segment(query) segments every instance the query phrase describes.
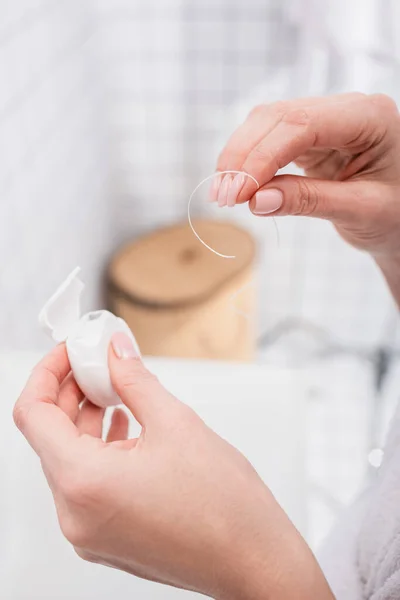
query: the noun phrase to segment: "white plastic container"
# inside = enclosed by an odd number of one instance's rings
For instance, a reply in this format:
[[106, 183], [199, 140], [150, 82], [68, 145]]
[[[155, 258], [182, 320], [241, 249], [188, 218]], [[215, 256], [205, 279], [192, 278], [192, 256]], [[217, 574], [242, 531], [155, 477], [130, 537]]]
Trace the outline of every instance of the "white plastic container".
[[113, 388], [111, 383], [108, 365], [108, 349], [112, 335], [117, 332], [123, 332], [130, 336], [138, 353], [140, 353], [137, 343], [131, 331], [125, 321], [106, 310], [91, 312], [81, 316], [80, 311], [80, 297], [85, 285], [79, 278], [80, 268], [77, 267], [51, 297], [40, 312], [39, 319], [41, 326], [57, 342], [65, 341], [72, 371], [77, 383], [86, 397], [94, 404], [101, 407], [113, 406], [120, 404], [120, 400]]

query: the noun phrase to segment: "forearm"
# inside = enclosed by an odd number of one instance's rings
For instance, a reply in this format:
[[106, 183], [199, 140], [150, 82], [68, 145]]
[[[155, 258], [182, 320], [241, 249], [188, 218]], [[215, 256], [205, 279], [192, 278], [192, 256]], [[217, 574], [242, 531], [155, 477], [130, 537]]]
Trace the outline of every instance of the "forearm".
[[385, 257], [377, 257], [376, 260], [377, 265], [379, 266], [386, 280], [396, 302], [400, 309], [400, 255], [395, 256]]
[[263, 532], [265, 522], [260, 521], [257, 533], [245, 542], [246, 533], [226, 554], [227, 568], [229, 572], [228, 583], [223, 592], [215, 596], [219, 600], [309, 600], [318, 598], [318, 600], [334, 600], [334, 597], [319, 565], [305, 541], [280, 508], [275, 510], [274, 527], [268, 526]]
[[[220, 595], [220, 600], [310, 600], [316, 598], [320, 600], [336, 600], [316, 560], [310, 553], [308, 557], [291, 555], [291, 560], [287, 560], [288, 556], [282, 559], [282, 563], [272, 570], [270, 564], [265, 564], [263, 569], [248, 572], [242, 576], [242, 580], [238, 586], [230, 590], [229, 594]], [[280, 553], [278, 551], [274, 558], [278, 558]]]

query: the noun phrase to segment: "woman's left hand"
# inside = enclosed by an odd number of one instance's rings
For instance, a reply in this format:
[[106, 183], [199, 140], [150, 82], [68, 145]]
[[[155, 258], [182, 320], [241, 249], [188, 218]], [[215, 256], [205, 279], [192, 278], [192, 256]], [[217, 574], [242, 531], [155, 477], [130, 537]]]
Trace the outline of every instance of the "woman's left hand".
[[109, 360], [113, 384], [121, 399], [143, 427], [138, 439], [127, 439], [128, 423], [125, 413], [116, 409], [106, 442], [101, 440], [103, 411], [84, 400], [71, 374], [65, 346], [59, 345], [36, 368], [15, 407], [14, 416], [16, 423], [39, 456], [53, 495], [62, 531], [82, 558], [126, 571], [144, 578], [200, 592], [220, 600], [310, 599], [315, 598], [332, 600], [331, 592], [311, 552], [248, 461], [234, 448], [218, 436], [187, 406], [169, 394], [135, 354], [131, 340], [123, 334], [115, 334]]

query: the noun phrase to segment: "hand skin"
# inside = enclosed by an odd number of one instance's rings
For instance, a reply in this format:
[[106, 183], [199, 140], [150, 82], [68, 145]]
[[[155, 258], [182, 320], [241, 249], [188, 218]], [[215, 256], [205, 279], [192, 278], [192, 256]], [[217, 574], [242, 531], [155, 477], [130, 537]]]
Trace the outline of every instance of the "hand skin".
[[101, 440], [103, 411], [85, 400], [71, 375], [65, 345], [59, 345], [35, 368], [14, 409], [14, 421], [40, 458], [43, 469], [53, 494], [61, 529], [80, 557], [86, 560], [123, 570], [143, 578], [198, 592], [220, 600], [286, 600], [333, 599], [332, 594], [310, 550], [248, 461], [234, 448], [208, 428], [195, 412], [168, 393], [134, 353], [130, 340], [123, 334], [115, 334], [110, 348], [109, 361], [113, 384], [126, 406], [143, 427], [139, 439], [127, 439], [128, 422], [124, 412], [117, 409], [106, 441]]
[[[280, 190], [284, 196], [281, 207], [268, 214], [275, 216], [288, 215], [306, 215], [330, 220], [344, 239], [355, 247], [369, 252], [380, 266], [399, 305], [400, 301], [400, 118], [395, 102], [386, 96], [354, 93], [322, 98], [306, 98], [255, 107], [242, 126], [235, 131], [219, 158], [218, 170], [242, 170], [254, 176], [260, 184], [260, 190]], [[255, 183], [248, 177], [236, 202], [249, 202], [250, 209], [256, 215], [260, 202]], [[305, 170], [305, 176], [277, 175], [278, 170], [293, 162]]]

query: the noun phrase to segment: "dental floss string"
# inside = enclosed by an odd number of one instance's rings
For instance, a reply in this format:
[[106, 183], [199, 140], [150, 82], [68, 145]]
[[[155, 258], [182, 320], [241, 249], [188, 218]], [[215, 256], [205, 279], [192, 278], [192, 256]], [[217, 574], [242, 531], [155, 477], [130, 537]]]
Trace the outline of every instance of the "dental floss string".
[[[203, 179], [195, 188], [192, 192], [189, 198], [187, 212], [189, 226], [197, 239], [210, 251], [221, 258], [232, 259], [237, 257], [234, 255], [227, 255], [219, 252], [207, 244], [199, 235], [196, 231], [193, 225], [190, 212], [192, 201], [201, 186], [212, 178], [227, 174], [243, 174], [253, 180], [257, 186], [257, 191], [260, 187], [260, 185], [255, 177], [243, 171], [228, 170], [226, 171], [216, 172]], [[236, 298], [247, 288], [255, 284], [251, 280], [233, 293], [230, 298], [229, 303], [234, 311], [238, 314], [247, 319], [249, 319], [250, 315], [239, 309], [235, 305]], [[275, 228], [277, 237], [278, 247], [280, 244], [279, 232], [276, 221], [272, 218]]]
[[258, 181], [251, 175], [243, 171], [228, 170], [228, 171], [217, 172], [210, 175], [203, 179], [195, 188], [191, 194], [188, 202], [188, 206], [187, 210], [188, 218], [189, 225], [193, 233], [200, 242], [210, 251], [221, 258], [232, 259], [237, 257], [234, 255], [227, 255], [219, 252], [208, 245], [199, 235], [196, 231], [193, 225], [190, 212], [191, 206], [192, 201], [195, 195], [201, 186], [209, 180], [213, 178], [221, 175], [230, 174], [240, 174], [242, 173], [254, 181], [258, 190], [260, 187]]

